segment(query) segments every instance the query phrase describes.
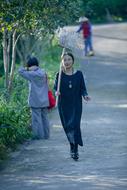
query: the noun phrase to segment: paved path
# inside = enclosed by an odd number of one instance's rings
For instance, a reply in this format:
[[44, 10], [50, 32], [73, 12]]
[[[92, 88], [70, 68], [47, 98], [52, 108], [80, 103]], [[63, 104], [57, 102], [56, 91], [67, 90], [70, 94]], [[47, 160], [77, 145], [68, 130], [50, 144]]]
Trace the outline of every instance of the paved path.
[[98, 26], [94, 27], [94, 45], [96, 56], [91, 58], [88, 60], [81, 59], [81, 68], [85, 74], [89, 94], [92, 98], [92, 101], [88, 104], [84, 103], [82, 122], [82, 130], [84, 143], [84, 147], [79, 149], [80, 159], [77, 163], [69, 158], [69, 147], [56, 110], [50, 114], [50, 118], [53, 125], [51, 132], [51, 136], [50, 140], [33, 141], [20, 147], [18, 151], [12, 154], [12, 158], [8, 163], [6, 168], [0, 173], [0, 190], [78, 190], [127, 190], [127, 109], [127, 40], [126, 38], [127, 24], [120, 24], [118, 25], [112, 25]]

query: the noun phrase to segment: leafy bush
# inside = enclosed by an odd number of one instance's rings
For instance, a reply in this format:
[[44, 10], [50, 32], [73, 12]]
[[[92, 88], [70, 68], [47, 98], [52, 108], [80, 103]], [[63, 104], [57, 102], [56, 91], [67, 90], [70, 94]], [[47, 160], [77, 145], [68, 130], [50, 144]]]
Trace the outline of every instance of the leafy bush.
[[0, 98], [0, 160], [1, 160], [5, 157], [8, 148], [15, 149], [17, 144], [20, 143], [24, 142], [23, 141], [31, 136], [31, 133], [29, 129], [30, 117], [30, 111], [27, 105], [27, 92], [26, 83], [17, 75], [15, 75], [14, 85], [14, 89], [10, 99], [8, 100], [6, 95], [6, 91], [5, 90], [1, 91]]
[[19, 105], [15, 105], [15, 103], [11, 102], [12, 103], [8, 103], [4, 100], [0, 100], [0, 127], [1, 125], [0, 132], [0, 139], [3, 144], [8, 147], [15, 148], [16, 144], [19, 143], [23, 142], [23, 140], [29, 136], [28, 125], [29, 127], [29, 111], [27, 107]]

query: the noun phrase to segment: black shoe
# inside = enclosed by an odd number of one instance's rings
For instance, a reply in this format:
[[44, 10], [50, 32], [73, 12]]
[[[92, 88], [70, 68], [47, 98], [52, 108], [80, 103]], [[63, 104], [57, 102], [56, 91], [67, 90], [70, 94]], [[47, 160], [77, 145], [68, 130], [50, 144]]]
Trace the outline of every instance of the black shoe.
[[78, 161], [79, 158], [79, 154], [78, 153], [74, 153], [73, 159], [76, 161]]

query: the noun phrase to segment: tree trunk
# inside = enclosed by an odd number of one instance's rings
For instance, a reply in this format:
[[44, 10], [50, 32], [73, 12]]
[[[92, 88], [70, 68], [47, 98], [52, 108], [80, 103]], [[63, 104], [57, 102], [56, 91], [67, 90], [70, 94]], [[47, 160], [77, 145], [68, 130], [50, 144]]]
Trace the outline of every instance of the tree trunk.
[[3, 53], [4, 65], [5, 79], [5, 85], [6, 89], [8, 89], [9, 79], [9, 61], [8, 63], [9, 59], [8, 54], [9, 56], [8, 52], [9, 48], [8, 47], [8, 31], [6, 30], [4, 30], [3, 35]]
[[16, 30], [14, 30], [12, 38], [12, 59], [11, 68], [9, 82], [9, 86], [8, 87], [9, 93], [11, 93], [13, 80], [14, 76], [15, 65], [16, 53]]

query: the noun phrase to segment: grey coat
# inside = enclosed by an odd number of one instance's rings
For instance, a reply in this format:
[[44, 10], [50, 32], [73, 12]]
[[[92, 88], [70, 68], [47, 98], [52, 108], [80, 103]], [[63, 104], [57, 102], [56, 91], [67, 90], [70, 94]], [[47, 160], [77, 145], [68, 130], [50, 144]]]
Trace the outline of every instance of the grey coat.
[[34, 66], [32, 70], [28, 71], [24, 68], [23, 67], [19, 69], [19, 74], [24, 78], [29, 81], [29, 90], [28, 103], [30, 107], [36, 108], [40, 108], [47, 107], [49, 106], [48, 93], [48, 87], [46, 74], [44, 70], [36, 66]]

